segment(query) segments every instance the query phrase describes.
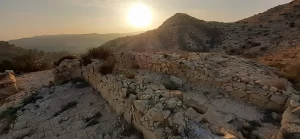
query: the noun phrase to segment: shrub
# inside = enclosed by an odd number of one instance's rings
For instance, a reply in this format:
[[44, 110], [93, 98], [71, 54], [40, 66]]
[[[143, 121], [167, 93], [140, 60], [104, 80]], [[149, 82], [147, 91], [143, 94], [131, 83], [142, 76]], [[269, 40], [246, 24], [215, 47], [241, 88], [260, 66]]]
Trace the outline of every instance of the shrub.
[[61, 62], [67, 59], [74, 60], [72, 59], [76, 59], [76, 56], [70, 55], [66, 55], [68, 56], [61, 57], [58, 61], [54, 62], [55, 67], [56, 66], [59, 66]]
[[92, 61], [88, 55], [87, 54], [83, 54], [82, 56], [81, 54], [81, 61], [84, 66], [86, 66], [91, 63], [92, 63]]
[[109, 50], [105, 48], [92, 48], [88, 50], [87, 56], [91, 58], [98, 59], [107, 60], [107, 59], [111, 54], [112, 52]]
[[115, 65], [116, 62], [114, 58], [110, 58], [110, 60], [109, 58], [103, 66], [101, 66], [101, 68], [99, 70], [100, 73], [104, 75], [113, 73], [113, 72]]

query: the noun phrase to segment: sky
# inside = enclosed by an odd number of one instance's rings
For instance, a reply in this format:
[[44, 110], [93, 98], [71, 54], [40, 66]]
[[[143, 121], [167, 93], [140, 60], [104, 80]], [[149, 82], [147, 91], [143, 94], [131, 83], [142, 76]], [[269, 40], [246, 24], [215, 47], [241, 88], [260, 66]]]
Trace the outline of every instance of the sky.
[[[201, 20], [211, 21], [232, 22], [263, 12], [272, 7], [290, 2], [291, 0], [0, 0], [0, 40], [8, 40], [41, 35], [66, 34], [75, 34], [98, 33], [102, 34], [107, 33], [120, 33], [144, 31], [154, 29], [161, 25], [164, 21], [176, 13], [186, 13]], [[133, 3], [138, 1], [141, 2], [149, 6], [153, 17], [151, 24], [149, 26], [141, 28], [137, 28], [128, 24], [127, 17], [128, 12]]]

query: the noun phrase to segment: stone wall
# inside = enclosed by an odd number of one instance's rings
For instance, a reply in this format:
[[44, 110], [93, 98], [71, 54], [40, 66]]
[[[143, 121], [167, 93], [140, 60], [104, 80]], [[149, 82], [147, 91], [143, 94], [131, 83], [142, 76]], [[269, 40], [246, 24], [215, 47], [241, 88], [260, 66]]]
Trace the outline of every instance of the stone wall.
[[[53, 72], [57, 77], [65, 80], [82, 77], [92, 85], [109, 103], [118, 114], [124, 116], [126, 121], [134, 125], [136, 129], [142, 131], [146, 139], [161, 138], [180, 138], [184, 136], [187, 138], [213, 138], [218, 137], [203, 129], [199, 129], [197, 125], [201, 120], [201, 114], [206, 113], [207, 107], [192, 100], [183, 100], [183, 94], [179, 91], [173, 91], [167, 90], [161, 83], [154, 83], [133, 79], [129, 79], [120, 74], [112, 74], [102, 75], [99, 71], [100, 67], [104, 65], [102, 61], [94, 62], [85, 67], [80, 67], [79, 60], [74, 60], [74, 64], [71, 60], [65, 61], [57, 68]], [[297, 93], [285, 79], [280, 79], [268, 68], [250, 61], [233, 57], [216, 54], [178, 53], [171, 53], [167, 54], [159, 53], [138, 53], [129, 52], [121, 54], [115, 54], [116, 61], [120, 61], [116, 65], [116, 69], [122, 70], [135, 67], [168, 74], [183, 78], [194, 84], [200, 85], [204, 84], [209, 85], [226, 90], [233, 97], [265, 108], [278, 109], [282, 110], [288, 100], [291, 101], [290, 97]], [[281, 139], [285, 131], [294, 132], [294, 129], [298, 130], [299, 126], [290, 129], [291, 120], [283, 120], [290, 119], [290, 115], [294, 116], [299, 113], [300, 105], [293, 103], [293, 109], [289, 106], [283, 116], [281, 132], [278, 135], [278, 139]], [[277, 85], [279, 80], [284, 86]], [[300, 99], [294, 102], [299, 103]]]
[[177, 77], [184, 78], [193, 83], [201, 85], [204, 84], [213, 86], [222, 89], [227, 90], [229, 94], [233, 97], [256, 105], [265, 108], [281, 110], [283, 109], [288, 97], [292, 94], [297, 93], [291, 86], [293, 85], [286, 80], [278, 77], [277, 77], [272, 70], [262, 65], [258, 65], [257, 63], [241, 58], [213, 53], [148, 53], [126, 52], [128, 53], [116, 54], [115, 53], [116, 61], [120, 61], [118, 65], [119, 69], [130, 66], [137, 66], [143, 69], [151, 70], [151, 71], [164, 73], [177, 76]]
[[[207, 136], [213, 137], [216, 136], [202, 129], [200, 134], [195, 123], [202, 120], [200, 114], [207, 112], [207, 107], [192, 100], [187, 100], [183, 101], [183, 94], [179, 91], [171, 91], [166, 89], [162, 84], [156, 83], [151, 83], [144, 81], [140, 81], [133, 79], [128, 79], [122, 75], [103, 75], [98, 72], [103, 63], [100, 63], [95, 62], [83, 68], [83, 76], [96, 90], [100, 92], [103, 98], [107, 100], [117, 113], [117, 114], [125, 116], [126, 121], [134, 125], [136, 129], [140, 130], [146, 139], [162, 139], [166, 138], [173, 139], [181, 138], [185, 133], [186, 131], [193, 132], [193, 137], [190, 136], [186, 138], [199, 138]], [[194, 124], [187, 124], [192, 123]]]

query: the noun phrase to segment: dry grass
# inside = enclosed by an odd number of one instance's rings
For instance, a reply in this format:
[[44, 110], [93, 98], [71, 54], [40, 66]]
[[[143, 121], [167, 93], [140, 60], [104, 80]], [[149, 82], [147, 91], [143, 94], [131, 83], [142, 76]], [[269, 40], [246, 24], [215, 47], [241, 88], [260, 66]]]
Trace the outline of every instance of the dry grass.
[[112, 53], [109, 49], [103, 48], [92, 48], [88, 50], [87, 55], [91, 58], [98, 59], [107, 60]]
[[113, 73], [115, 67], [116, 61], [113, 57], [111, 57], [107, 59], [106, 63], [102, 66], [100, 67], [99, 72], [104, 75]]

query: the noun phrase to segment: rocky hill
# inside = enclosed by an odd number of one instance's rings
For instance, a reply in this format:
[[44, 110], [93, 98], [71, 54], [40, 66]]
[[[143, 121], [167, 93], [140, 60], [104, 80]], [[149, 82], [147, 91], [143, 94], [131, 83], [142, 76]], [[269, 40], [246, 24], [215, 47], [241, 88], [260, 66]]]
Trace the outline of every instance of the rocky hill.
[[85, 34], [63, 35], [52, 35], [38, 36], [30, 38], [25, 38], [14, 40], [10, 40], [9, 42], [23, 48], [28, 49], [35, 49], [44, 51], [49, 52], [59, 52], [63, 51], [75, 53], [81, 53], [86, 52], [87, 49], [90, 48], [99, 46], [107, 41], [121, 37], [133, 35], [138, 33], [126, 33], [120, 34], [122, 33], [100, 34], [93, 33], [91, 34]]
[[10, 44], [9, 43], [4, 41], [0, 41], [0, 60], [6, 59], [10, 59], [12, 57], [17, 56], [23, 54], [27, 52], [27, 50], [21, 48], [14, 45]]
[[174, 51], [182, 50], [187, 51], [192, 51], [209, 52], [214, 51], [224, 53], [249, 56], [254, 57], [260, 54], [280, 48], [292, 46], [296, 46], [299, 42], [300, 20], [300, 4], [299, 0], [297, 0], [290, 3], [273, 8], [265, 12], [243, 20], [231, 23], [209, 22], [203, 21], [182, 13], [178, 13], [168, 19], [158, 28], [139, 35], [121, 38], [110, 41], [101, 47], [110, 47], [120, 51], [125, 51], [129, 49], [133, 49], [142, 51], [147, 50], [160, 50], [164, 49]]

